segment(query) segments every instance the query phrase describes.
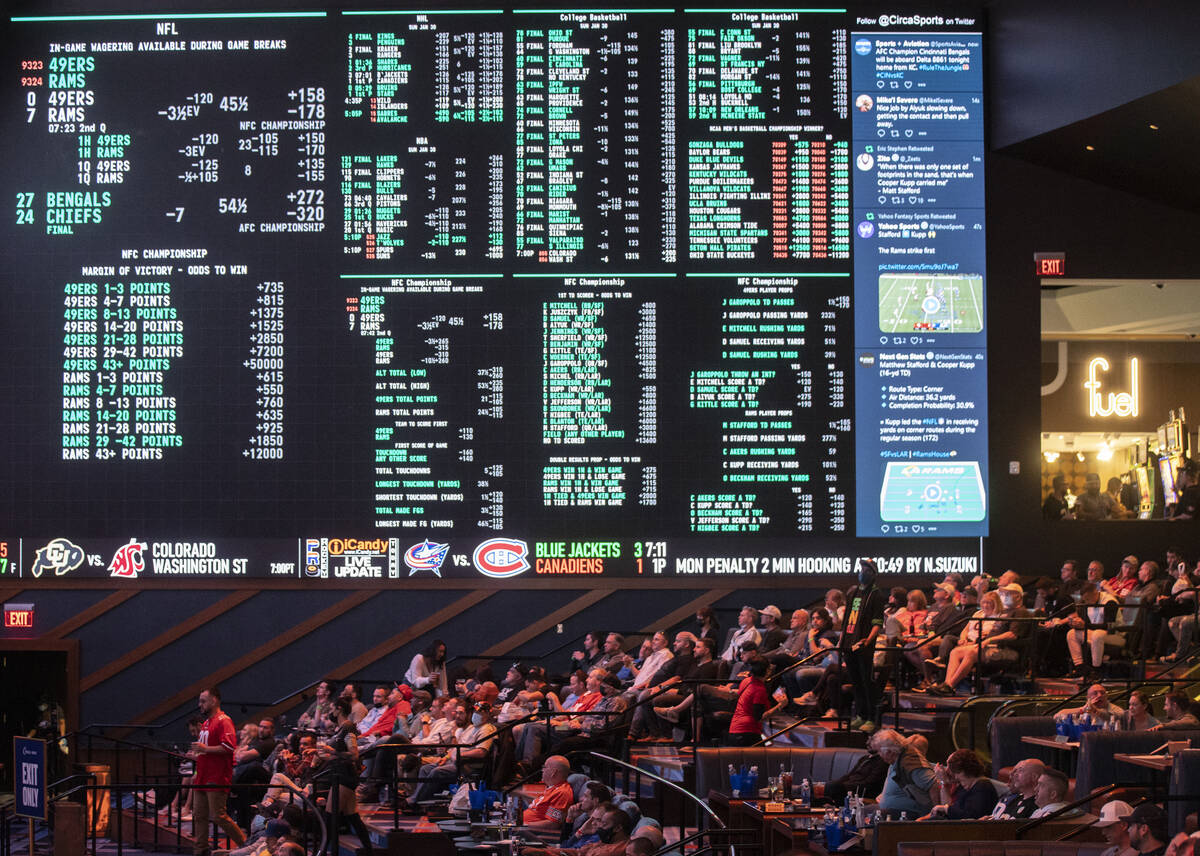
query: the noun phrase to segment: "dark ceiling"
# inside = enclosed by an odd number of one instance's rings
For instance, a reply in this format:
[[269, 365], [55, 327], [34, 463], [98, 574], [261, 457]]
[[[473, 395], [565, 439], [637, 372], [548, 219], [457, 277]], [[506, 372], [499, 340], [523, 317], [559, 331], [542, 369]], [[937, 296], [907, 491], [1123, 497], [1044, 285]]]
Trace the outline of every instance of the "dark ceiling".
[[1090, 117], [1001, 149], [1003, 153], [1194, 213], [1200, 213], [1200, 75]]

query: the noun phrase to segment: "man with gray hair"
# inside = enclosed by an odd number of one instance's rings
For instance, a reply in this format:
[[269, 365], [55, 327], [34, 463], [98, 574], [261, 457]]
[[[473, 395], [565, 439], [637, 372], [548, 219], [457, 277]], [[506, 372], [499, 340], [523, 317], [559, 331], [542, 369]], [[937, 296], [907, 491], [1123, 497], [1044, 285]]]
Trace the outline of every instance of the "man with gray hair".
[[756, 628], [759, 618], [758, 609], [747, 605], [742, 607], [738, 619], [738, 627], [732, 630], [726, 648], [719, 657], [730, 664], [736, 660], [741, 649], [747, 642], [753, 642], [756, 646], [761, 642], [761, 636]]
[[913, 819], [927, 814], [933, 805], [930, 790], [937, 779], [934, 769], [918, 749], [892, 729], [882, 729], [875, 733], [874, 744], [882, 759], [889, 765], [882, 791], [877, 800], [880, 809], [890, 820], [904, 816]]

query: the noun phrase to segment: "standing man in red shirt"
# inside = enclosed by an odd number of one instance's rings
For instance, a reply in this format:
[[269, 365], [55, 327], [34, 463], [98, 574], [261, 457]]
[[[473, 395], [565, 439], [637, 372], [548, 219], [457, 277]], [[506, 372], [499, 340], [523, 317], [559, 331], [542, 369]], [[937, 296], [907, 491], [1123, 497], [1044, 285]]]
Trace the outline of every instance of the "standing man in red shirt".
[[199, 709], [203, 720], [197, 740], [191, 744], [189, 756], [195, 759], [193, 810], [194, 822], [193, 853], [197, 856], [209, 856], [211, 848], [209, 824], [212, 819], [241, 848], [247, 838], [226, 811], [227, 799], [233, 776], [233, 753], [237, 744], [236, 732], [231, 718], [220, 709], [220, 692], [215, 686], [200, 692]]

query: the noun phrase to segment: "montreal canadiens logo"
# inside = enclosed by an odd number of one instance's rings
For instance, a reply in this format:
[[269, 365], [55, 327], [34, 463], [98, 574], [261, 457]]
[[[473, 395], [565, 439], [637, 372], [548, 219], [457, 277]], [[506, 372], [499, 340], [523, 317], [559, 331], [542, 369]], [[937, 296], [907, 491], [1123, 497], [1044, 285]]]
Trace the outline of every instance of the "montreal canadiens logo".
[[515, 539], [495, 538], [484, 542], [477, 546], [473, 554], [473, 564], [485, 576], [501, 579], [512, 577], [521, 574], [531, 566], [526, 558], [528, 551], [528, 547], [525, 541]]
[[440, 570], [445, 560], [449, 548], [449, 544], [432, 543], [427, 540], [409, 548], [404, 555], [404, 562], [410, 570], [409, 577], [419, 571], [431, 571], [440, 578]]

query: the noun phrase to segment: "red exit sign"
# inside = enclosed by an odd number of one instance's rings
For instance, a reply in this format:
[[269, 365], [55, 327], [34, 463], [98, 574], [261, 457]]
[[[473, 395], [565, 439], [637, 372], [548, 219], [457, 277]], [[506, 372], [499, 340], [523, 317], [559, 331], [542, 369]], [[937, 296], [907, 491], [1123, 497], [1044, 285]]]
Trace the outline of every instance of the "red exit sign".
[[9, 629], [32, 629], [34, 617], [34, 603], [5, 603], [4, 608], [4, 628]]
[[1039, 277], [1065, 277], [1065, 253], [1060, 252], [1052, 253], [1035, 253], [1035, 275]]

